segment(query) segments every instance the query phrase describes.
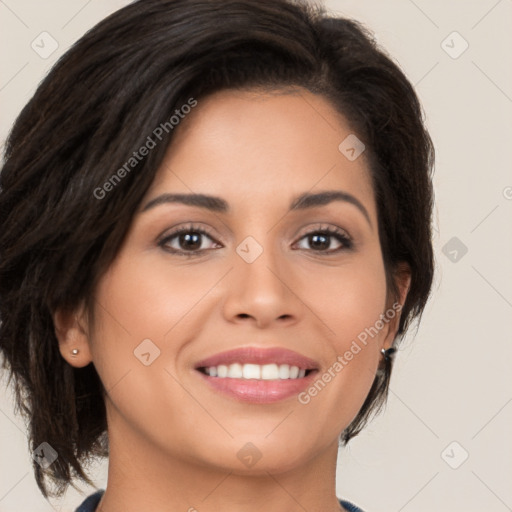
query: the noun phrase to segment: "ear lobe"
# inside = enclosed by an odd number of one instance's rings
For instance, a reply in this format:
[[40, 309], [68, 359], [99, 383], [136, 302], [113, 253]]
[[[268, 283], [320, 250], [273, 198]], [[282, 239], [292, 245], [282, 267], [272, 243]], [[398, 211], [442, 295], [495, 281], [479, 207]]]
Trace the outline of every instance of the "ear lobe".
[[87, 366], [92, 360], [89, 343], [89, 339], [83, 310], [81, 307], [80, 311], [69, 311], [61, 309], [57, 310], [52, 316], [55, 330], [55, 334], [59, 344], [59, 349], [63, 358], [71, 365], [78, 368]]

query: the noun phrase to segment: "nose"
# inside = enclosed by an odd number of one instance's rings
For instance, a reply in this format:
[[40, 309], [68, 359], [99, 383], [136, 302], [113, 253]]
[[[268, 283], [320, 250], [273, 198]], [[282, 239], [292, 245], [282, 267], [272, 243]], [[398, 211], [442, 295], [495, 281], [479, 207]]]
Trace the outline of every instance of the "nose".
[[270, 250], [265, 249], [256, 260], [249, 263], [236, 253], [234, 257], [234, 267], [225, 283], [226, 297], [224, 304], [224, 314], [227, 321], [237, 323], [250, 323], [259, 328], [265, 328], [270, 326], [274, 323], [279, 326], [292, 325], [298, 321], [304, 309], [304, 304], [300, 297], [299, 285], [289, 262], [278, 256]]

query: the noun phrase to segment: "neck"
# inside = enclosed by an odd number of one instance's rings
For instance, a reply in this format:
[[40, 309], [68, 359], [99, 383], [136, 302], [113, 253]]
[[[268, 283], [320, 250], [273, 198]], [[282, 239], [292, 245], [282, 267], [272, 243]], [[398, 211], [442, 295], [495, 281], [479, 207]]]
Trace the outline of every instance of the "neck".
[[337, 440], [303, 464], [284, 470], [274, 467], [265, 467], [262, 460], [249, 471], [242, 471], [238, 468], [218, 467], [200, 460], [192, 460], [188, 454], [179, 453], [179, 447], [174, 453], [166, 453], [123, 423], [116, 422], [116, 428], [109, 427], [109, 462], [107, 487], [96, 512], [141, 512], [147, 510], [157, 510], [163, 512], [246, 512], [338, 512], [343, 510], [336, 496], [335, 475], [338, 447]]

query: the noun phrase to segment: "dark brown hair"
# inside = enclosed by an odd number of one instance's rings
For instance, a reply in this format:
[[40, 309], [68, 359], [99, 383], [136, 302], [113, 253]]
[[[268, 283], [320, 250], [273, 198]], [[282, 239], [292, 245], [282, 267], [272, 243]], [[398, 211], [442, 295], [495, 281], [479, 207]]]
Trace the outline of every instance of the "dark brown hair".
[[[45, 470], [34, 462], [35, 478], [44, 496], [61, 494], [76, 476], [87, 482], [86, 465], [92, 456], [109, 454], [102, 384], [93, 364], [77, 369], [68, 364], [60, 354], [51, 314], [59, 308], [71, 310], [85, 303], [92, 312], [96, 284], [117, 254], [136, 209], [155, 176], [173, 136], [173, 130], [164, 131], [161, 141], [101, 199], [95, 191], [110, 179], [159, 126], [192, 98], [200, 102], [207, 94], [229, 88], [274, 90], [301, 87], [327, 98], [348, 121], [366, 147], [377, 204], [379, 233], [390, 293], [397, 295], [395, 272], [400, 262], [406, 262], [411, 268], [411, 286], [401, 314], [397, 339], [403, 335], [413, 318], [419, 321], [430, 292], [434, 272], [431, 234], [433, 145], [424, 124], [421, 106], [410, 82], [359, 22], [330, 15], [321, 8], [291, 0], [140, 0], [112, 14], [89, 31], [60, 58], [18, 117], [8, 139], [0, 182], [0, 347], [16, 391], [17, 406], [28, 418], [31, 449], [46, 441], [58, 452], [58, 459]], [[357, 434], [386, 400], [392, 363], [385, 358], [364, 404], [341, 438], [343, 444]], [[44, 476], [56, 486], [52, 492]]]

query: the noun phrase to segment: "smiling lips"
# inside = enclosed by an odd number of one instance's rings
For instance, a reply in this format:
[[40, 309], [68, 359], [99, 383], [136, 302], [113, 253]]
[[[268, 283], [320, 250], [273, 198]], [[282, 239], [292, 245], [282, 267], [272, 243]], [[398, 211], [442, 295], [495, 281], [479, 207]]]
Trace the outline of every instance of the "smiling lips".
[[293, 351], [280, 348], [263, 349], [255, 347], [244, 347], [215, 355], [199, 362], [195, 367], [205, 381], [216, 390], [240, 401], [256, 403], [271, 403], [288, 398], [299, 393], [310, 384], [311, 378], [318, 370], [319, 365], [314, 361]]

